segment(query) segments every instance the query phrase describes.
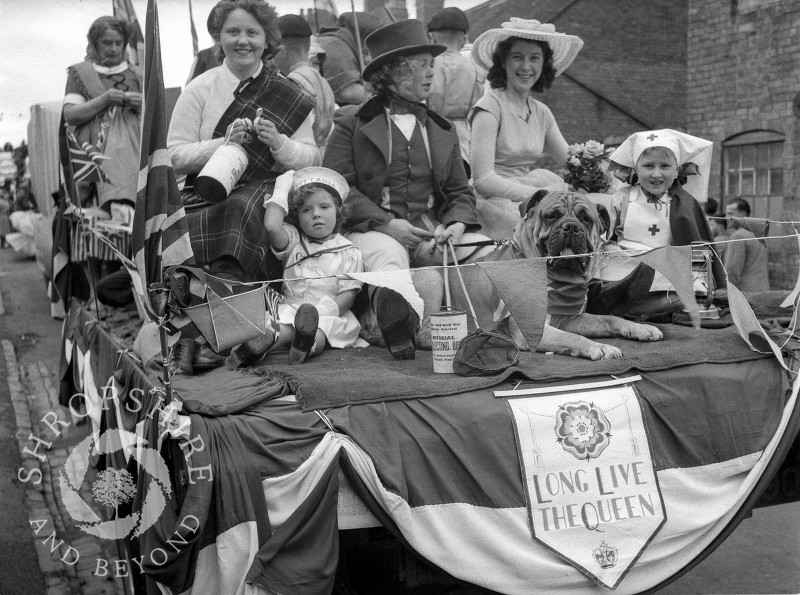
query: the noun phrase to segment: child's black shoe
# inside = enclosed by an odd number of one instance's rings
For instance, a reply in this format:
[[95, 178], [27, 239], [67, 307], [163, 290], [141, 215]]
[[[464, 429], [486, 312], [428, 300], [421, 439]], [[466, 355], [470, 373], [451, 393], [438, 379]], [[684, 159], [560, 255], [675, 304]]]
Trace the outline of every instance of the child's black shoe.
[[308, 358], [314, 345], [319, 322], [319, 314], [316, 308], [311, 304], [302, 304], [297, 311], [294, 322], [294, 334], [289, 353], [289, 365], [303, 364]]
[[267, 332], [265, 335], [249, 340], [235, 348], [225, 360], [226, 365], [230, 369], [242, 368], [254, 365], [258, 363], [265, 358], [268, 350], [275, 342], [278, 338], [271, 332]]
[[406, 300], [398, 292], [381, 286], [376, 291], [374, 297], [374, 306], [378, 323], [384, 340], [393, 358], [397, 360], [415, 360], [415, 346], [416, 324], [417, 317]]

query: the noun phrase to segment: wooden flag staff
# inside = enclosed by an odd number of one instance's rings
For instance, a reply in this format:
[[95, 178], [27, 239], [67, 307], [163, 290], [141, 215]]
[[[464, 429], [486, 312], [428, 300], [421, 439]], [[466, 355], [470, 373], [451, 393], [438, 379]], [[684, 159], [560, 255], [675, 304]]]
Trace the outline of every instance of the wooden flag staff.
[[355, 39], [357, 47], [357, 55], [360, 73], [363, 73], [364, 69], [363, 56], [361, 40], [360, 33], [357, 16], [354, 4], [354, 0], [351, 0], [351, 9], [353, 16], [354, 29], [355, 35]]

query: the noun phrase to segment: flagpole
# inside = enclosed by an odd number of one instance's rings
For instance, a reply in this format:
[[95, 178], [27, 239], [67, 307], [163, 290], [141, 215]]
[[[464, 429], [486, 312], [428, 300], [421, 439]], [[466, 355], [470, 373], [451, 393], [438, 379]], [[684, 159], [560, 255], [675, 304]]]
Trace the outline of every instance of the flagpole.
[[140, 281], [136, 286], [144, 303], [147, 315], [159, 328], [163, 375], [161, 379], [167, 404], [173, 398], [171, 381], [167, 324], [170, 314], [168, 306], [170, 287], [165, 281], [164, 268], [173, 265], [194, 263], [185, 214], [167, 150], [166, 102], [163, 79], [159, 30], [156, 0], [148, 0], [146, 24], [143, 116], [139, 166], [139, 183], [133, 233], [134, 261]]
[[[196, 57], [199, 51], [199, 43], [197, 33], [193, 16], [192, 1], [189, 0], [190, 32], [192, 37], [193, 51], [193, 55]], [[193, 67], [192, 73], [194, 69]]]
[[[152, 283], [148, 289], [149, 298], [159, 318], [158, 326], [162, 360], [162, 369], [163, 375], [162, 382], [165, 392], [165, 405], [171, 403], [172, 399], [172, 391], [169, 354], [168, 335], [165, 323], [166, 319], [168, 296], [169, 289], [163, 281], [163, 270], [162, 268], [161, 279], [158, 283]], [[155, 300], [153, 297], [154, 293], [158, 296]]]
[[[168, 335], [165, 323], [167, 316], [168, 288], [164, 282], [163, 273], [163, 267], [160, 268], [158, 281], [150, 283], [149, 287], [144, 287], [145, 295], [153, 308], [158, 318], [157, 322], [161, 353], [162, 377], [161, 379], [165, 395], [164, 405], [168, 405], [173, 400], [170, 370]], [[147, 105], [144, 91], [148, 90], [144, 84], [143, 95], [143, 109]], [[142, 161], [142, 153], [146, 148], [140, 143], [140, 165]], [[142, 76], [145, 80], [145, 64], [142, 64]], [[150, 3], [148, 2], [147, 18], [150, 16]], [[191, 0], [189, 3], [191, 15]], [[146, 21], [146, 27], [150, 24]]]
[[351, 11], [353, 15], [353, 21], [354, 25], [355, 37], [357, 48], [359, 68], [361, 73], [364, 71], [363, 56], [361, 40], [357, 16], [354, 4], [354, 0], [351, 0]]

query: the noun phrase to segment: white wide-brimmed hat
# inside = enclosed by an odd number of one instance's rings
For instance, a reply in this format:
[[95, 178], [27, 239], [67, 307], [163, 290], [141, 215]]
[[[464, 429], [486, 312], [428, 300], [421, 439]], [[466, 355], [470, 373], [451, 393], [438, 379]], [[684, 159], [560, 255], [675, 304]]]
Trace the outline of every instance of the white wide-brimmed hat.
[[343, 176], [337, 172], [328, 168], [319, 166], [313, 166], [300, 169], [295, 172], [292, 182], [292, 191], [311, 183], [318, 183], [330, 188], [343, 202], [349, 193], [349, 185]]
[[492, 56], [499, 43], [511, 37], [515, 37], [546, 42], [549, 46], [553, 53], [553, 67], [558, 77], [572, 63], [584, 45], [584, 41], [577, 36], [556, 32], [554, 24], [542, 23], [537, 20], [512, 17], [510, 21], [502, 23], [501, 28], [491, 29], [483, 33], [475, 40], [472, 52], [472, 59], [485, 70], [489, 70], [492, 66]]
[[679, 166], [683, 166], [688, 163], [693, 163], [697, 168], [697, 175], [690, 176], [683, 188], [702, 203], [707, 199], [713, 147], [714, 142], [670, 129], [660, 129], [662, 130], [645, 131], [633, 133], [609, 156], [610, 161], [626, 169], [634, 170], [639, 158], [645, 150], [655, 147], [664, 147], [669, 149], [675, 157]]

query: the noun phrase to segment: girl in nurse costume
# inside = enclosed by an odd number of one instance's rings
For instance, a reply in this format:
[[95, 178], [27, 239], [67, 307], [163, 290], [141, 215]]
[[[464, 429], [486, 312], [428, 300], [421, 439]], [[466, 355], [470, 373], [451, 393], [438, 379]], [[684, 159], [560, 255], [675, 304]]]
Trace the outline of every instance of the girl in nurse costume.
[[[681, 132], [667, 129], [633, 133], [610, 155], [611, 169], [627, 184], [614, 193], [610, 218], [610, 242], [600, 249], [611, 252], [621, 249], [641, 252], [666, 246], [689, 245], [693, 242], [712, 242], [713, 238], [700, 201], [706, 200], [713, 143]], [[649, 266], [619, 257], [603, 259], [598, 275], [602, 281], [599, 291], [600, 303], [595, 302], [593, 309], [617, 313], [640, 313], [679, 309], [682, 305], [675, 295], [668, 280]], [[718, 259], [714, 253], [712, 263], [716, 287], [725, 287], [724, 274]], [[706, 289], [704, 285], [695, 289], [702, 292]]]

